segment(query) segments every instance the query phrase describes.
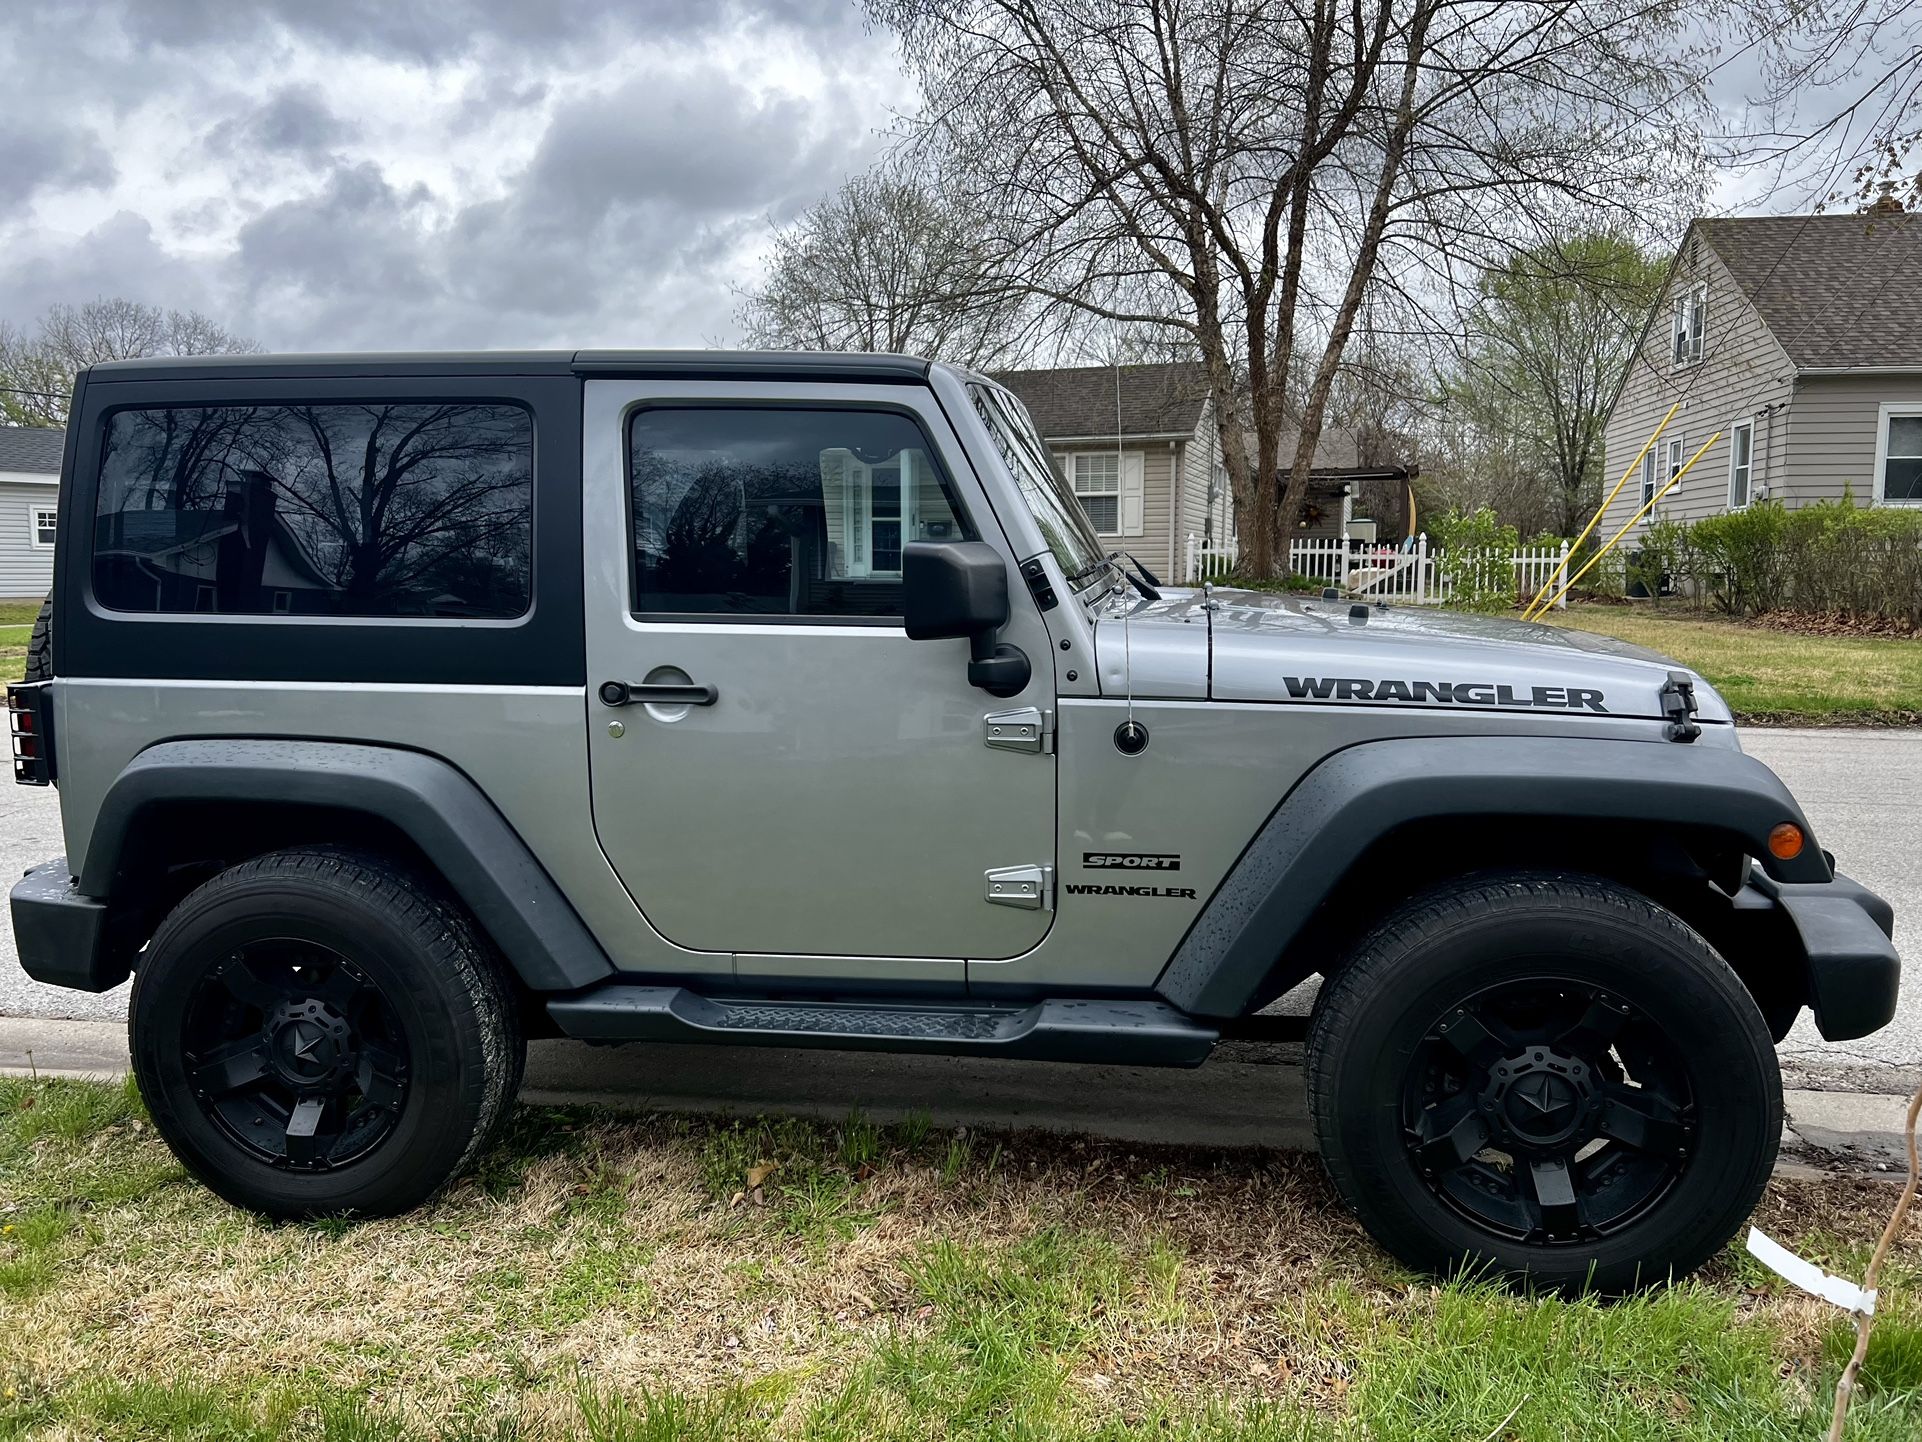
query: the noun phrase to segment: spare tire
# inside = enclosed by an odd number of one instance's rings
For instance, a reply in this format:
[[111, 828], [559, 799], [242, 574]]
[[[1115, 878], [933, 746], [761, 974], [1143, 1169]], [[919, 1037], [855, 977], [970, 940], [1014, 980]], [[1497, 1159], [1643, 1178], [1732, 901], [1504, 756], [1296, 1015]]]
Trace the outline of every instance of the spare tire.
[[29, 683], [51, 680], [54, 674], [51, 650], [53, 617], [53, 602], [50, 595], [44, 600], [33, 625], [24, 670], [23, 680]]

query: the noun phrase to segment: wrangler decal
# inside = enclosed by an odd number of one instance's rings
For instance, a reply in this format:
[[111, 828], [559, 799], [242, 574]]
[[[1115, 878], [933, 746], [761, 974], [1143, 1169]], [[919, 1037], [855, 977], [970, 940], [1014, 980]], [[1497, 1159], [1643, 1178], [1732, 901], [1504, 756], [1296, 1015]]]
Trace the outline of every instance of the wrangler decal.
[[1197, 889], [1191, 888], [1163, 887], [1132, 885], [1084, 884], [1066, 884], [1063, 888], [1066, 893], [1075, 895], [1134, 896], [1193, 900], [1197, 898]]
[[1523, 690], [1507, 683], [1408, 681], [1397, 679], [1283, 677], [1290, 698], [1347, 701], [1438, 703], [1453, 705], [1581, 710], [1608, 715], [1602, 690], [1567, 686], [1534, 686]]

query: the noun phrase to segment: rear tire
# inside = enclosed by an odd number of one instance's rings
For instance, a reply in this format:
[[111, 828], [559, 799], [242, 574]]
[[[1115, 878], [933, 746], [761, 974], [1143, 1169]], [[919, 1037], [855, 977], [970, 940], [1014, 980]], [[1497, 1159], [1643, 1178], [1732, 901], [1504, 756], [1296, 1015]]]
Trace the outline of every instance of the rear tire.
[[1598, 877], [1534, 871], [1457, 881], [1406, 903], [1369, 935], [1319, 994], [1308, 1038], [1308, 1095], [1324, 1160], [1342, 1197], [1381, 1244], [1413, 1268], [1444, 1273], [1472, 1267], [1565, 1290], [1617, 1292], [1689, 1272], [1722, 1248], [1753, 1209], [1772, 1169], [1783, 1119], [1779, 1068], [1761, 1012], [1726, 962], [1690, 927], [1646, 897]]
[[28, 651], [24, 666], [23, 682], [33, 683], [52, 679], [54, 674], [51, 655], [53, 614], [53, 602], [50, 595], [43, 602], [32, 627]]
[[385, 858], [321, 847], [268, 854], [226, 870], [187, 896], [161, 923], [136, 972], [129, 1011], [134, 1073], [156, 1127], [187, 1168], [230, 1203], [272, 1216], [391, 1215], [418, 1205], [469, 1164], [503, 1124], [519, 1083], [524, 1052], [517, 1007], [502, 968], [459, 909], [422, 880]]

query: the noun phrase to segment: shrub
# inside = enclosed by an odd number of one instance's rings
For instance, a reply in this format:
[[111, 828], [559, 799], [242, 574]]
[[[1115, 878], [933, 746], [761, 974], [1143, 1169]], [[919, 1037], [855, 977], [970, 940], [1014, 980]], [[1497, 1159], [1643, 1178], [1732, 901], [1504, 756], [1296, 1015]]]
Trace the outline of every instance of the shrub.
[[1518, 600], [1514, 558], [1519, 544], [1516, 527], [1500, 523], [1492, 509], [1485, 506], [1465, 514], [1450, 510], [1431, 521], [1430, 539], [1439, 549], [1436, 562], [1438, 579], [1451, 609], [1489, 611], [1511, 608]]
[[1735, 616], [1779, 609], [1897, 621], [1912, 628], [1922, 627], [1922, 512], [1891, 508], [1862, 508], [1846, 495], [1842, 499], [1789, 510], [1774, 501], [1760, 501], [1743, 511], [1713, 516], [1689, 525], [1658, 520], [1648, 528], [1640, 547], [1640, 559], [1628, 572], [1655, 593], [1655, 582], [1664, 571], [1703, 600]]

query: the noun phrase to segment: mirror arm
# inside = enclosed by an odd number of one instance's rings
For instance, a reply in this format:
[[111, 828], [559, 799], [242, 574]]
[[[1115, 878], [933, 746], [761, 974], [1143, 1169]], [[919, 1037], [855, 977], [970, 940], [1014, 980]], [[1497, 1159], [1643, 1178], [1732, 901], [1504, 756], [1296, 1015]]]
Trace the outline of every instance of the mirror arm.
[[969, 638], [970, 656], [967, 671], [969, 683], [999, 698], [1013, 697], [1026, 688], [1032, 677], [1032, 665], [1025, 652], [1016, 646], [998, 641], [999, 627], [975, 633]]

